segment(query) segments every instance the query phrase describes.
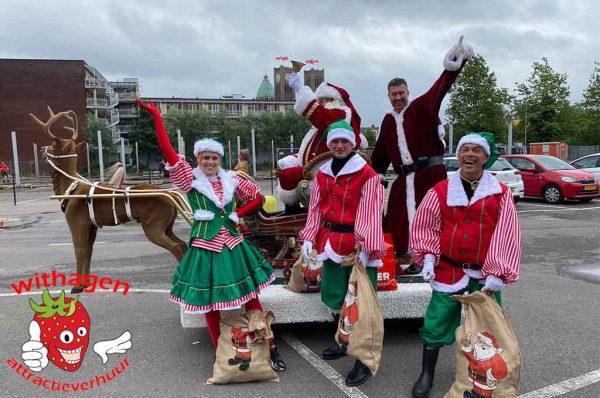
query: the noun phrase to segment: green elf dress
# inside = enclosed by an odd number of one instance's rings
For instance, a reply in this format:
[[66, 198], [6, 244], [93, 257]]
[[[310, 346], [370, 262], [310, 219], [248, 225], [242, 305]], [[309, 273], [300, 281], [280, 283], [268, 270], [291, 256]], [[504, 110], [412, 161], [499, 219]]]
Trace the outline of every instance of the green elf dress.
[[259, 193], [259, 188], [254, 182], [240, 178], [235, 172], [220, 169], [216, 177], [208, 177], [198, 168], [193, 169], [186, 161], [180, 160], [175, 166], [170, 168], [171, 178], [174, 185], [186, 192], [191, 206], [194, 212], [194, 220], [187, 252], [181, 261], [172, 279], [171, 300], [181, 305], [186, 313], [204, 313], [216, 310], [227, 310], [239, 308], [244, 304], [254, 298], [275, 279], [272, 266], [251, 243], [246, 242], [235, 226], [239, 221], [236, 211], [238, 201], [253, 201]]

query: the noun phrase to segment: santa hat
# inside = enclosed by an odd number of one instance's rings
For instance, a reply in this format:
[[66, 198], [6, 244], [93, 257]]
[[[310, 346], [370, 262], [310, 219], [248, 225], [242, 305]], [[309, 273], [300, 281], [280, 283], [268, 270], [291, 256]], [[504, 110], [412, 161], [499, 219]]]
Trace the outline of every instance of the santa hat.
[[344, 103], [351, 111], [352, 116], [350, 124], [351, 124], [353, 129], [357, 136], [360, 134], [360, 125], [361, 119], [350, 99], [348, 92], [344, 89], [327, 82], [322, 82], [315, 91], [315, 95], [318, 100], [322, 98], [331, 98], [343, 101]]
[[286, 168], [279, 171], [278, 177], [281, 188], [287, 191], [293, 190], [297, 188], [298, 183], [304, 179], [303, 175], [304, 167], [300, 166]]
[[195, 142], [194, 147], [194, 156], [201, 152], [210, 152], [217, 153], [221, 156], [224, 156], [224, 150], [223, 145], [215, 140], [206, 138], [205, 139], [201, 139]]
[[486, 132], [479, 132], [475, 133], [470, 133], [462, 137], [459, 141], [456, 151], [456, 156], [458, 157], [462, 146], [466, 144], [474, 144], [480, 146], [484, 151], [488, 157], [488, 160], [484, 168], [487, 169], [497, 160], [500, 154], [495, 144], [495, 138], [493, 134]]
[[499, 354], [503, 351], [502, 348], [500, 348], [498, 343], [495, 337], [490, 333], [486, 331], [484, 332], [478, 332], [477, 334], [477, 338], [483, 341], [486, 345], [494, 347], [495, 351]]
[[351, 125], [344, 120], [340, 120], [333, 123], [328, 127], [326, 131], [327, 135], [327, 146], [329, 146], [332, 141], [336, 139], [345, 139], [349, 141], [352, 145], [352, 147], [356, 147], [356, 143], [354, 131]]

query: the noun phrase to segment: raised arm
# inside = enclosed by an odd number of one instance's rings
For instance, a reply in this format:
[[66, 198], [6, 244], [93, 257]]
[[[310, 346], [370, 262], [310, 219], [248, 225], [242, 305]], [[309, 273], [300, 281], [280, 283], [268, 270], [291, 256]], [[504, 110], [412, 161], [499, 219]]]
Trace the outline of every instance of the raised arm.
[[155, 133], [162, 153], [170, 166], [174, 166], [179, 161], [179, 157], [177, 153], [171, 145], [159, 110], [151, 100], [148, 105], [144, 104], [139, 98], [135, 102], [138, 107], [147, 111], [151, 114], [154, 120], [155, 128]]

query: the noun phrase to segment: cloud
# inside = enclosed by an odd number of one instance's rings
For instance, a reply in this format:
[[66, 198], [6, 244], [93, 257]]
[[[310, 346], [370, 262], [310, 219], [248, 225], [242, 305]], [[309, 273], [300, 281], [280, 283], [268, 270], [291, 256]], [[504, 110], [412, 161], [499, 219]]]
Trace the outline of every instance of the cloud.
[[291, 3], [272, 0], [229, 2], [207, 0], [199, 1], [85, 1], [22, 2], [12, 0], [3, 2], [0, 58], [16, 58], [83, 59], [111, 80], [136, 76], [142, 83], [142, 93], [146, 96], [216, 97], [223, 94], [238, 93], [253, 97], [266, 71], [271, 81], [276, 56], [285, 55], [297, 59], [315, 58], [326, 72], [326, 79], [347, 89], [366, 125], [378, 125], [385, 110], [389, 108], [386, 95], [386, 84], [392, 77], [401, 76], [408, 80], [413, 97], [427, 90], [442, 71], [442, 57], [461, 34], [488, 63], [498, 80], [498, 84], [512, 90], [516, 81], [523, 81], [530, 75], [532, 64], [546, 55], [555, 71], [568, 74], [572, 101], [579, 100], [587, 84], [600, 48], [595, 20], [589, 16], [598, 14], [600, 6], [594, 1], [508, 1], [484, 2], [472, 0], [454, 2], [434, 0], [416, 2], [380, 1], [306, 1]]

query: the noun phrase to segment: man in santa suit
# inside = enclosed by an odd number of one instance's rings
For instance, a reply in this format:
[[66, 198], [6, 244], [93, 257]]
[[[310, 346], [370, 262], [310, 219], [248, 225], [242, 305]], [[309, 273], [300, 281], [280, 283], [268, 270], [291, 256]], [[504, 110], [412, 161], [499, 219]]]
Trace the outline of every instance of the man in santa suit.
[[[388, 201], [388, 206], [384, 221], [384, 231], [391, 233], [397, 258], [408, 257], [409, 230], [416, 210], [428, 190], [438, 182], [447, 178], [443, 160], [445, 145], [443, 138], [444, 130], [439, 118], [439, 110], [444, 97], [460, 73], [467, 60], [474, 54], [470, 46], [459, 43], [449, 50], [444, 59], [443, 64], [445, 69], [439, 78], [427, 92], [410, 102], [407, 82], [400, 78], [393, 78], [388, 85], [388, 97], [393, 109], [386, 114], [382, 120], [377, 140], [371, 158], [373, 169], [380, 174], [385, 174], [391, 162], [397, 177], [392, 185]], [[421, 270], [414, 262], [404, 272], [408, 274], [418, 274]]]
[[457, 294], [470, 293], [481, 290], [494, 293], [497, 301], [501, 305], [500, 291], [504, 286], [518, 281], [522, 246], [520, 230], [515, 206], [511, 191], [483, 167], [489, 168], [499, 155], [494, 143], [494, 136], [489, 133], [473, 133], [463, 136], [458, 144], [456, 154], [461, 168], [448, 179], [437, 184], [428, 191], [417, 211], [412, 226], [410, 241], [413, 258], [423, 269], [423, 278], [430, 282], [433, 292], [424, 320], [424, 324], [419, 333], [424, 343], [421, 375], [413, 387], [413, 397], [419, 398], [428, 397], [433, 383], [434, 371], [440, 347], [454, 343], [456, 329], [460, 323], [462, 305], [450, 296]]
[[[342, 119], [330, 125], [326, 131], [326, 143], [334, 157], [322, 165], [316, 175], [311, 193], [306, 226], [299, 234], [299, 238], [303, 240], [302, 253], [307, 263], [311, 261], [310, 254], [314, 247], [317, 252], [317, 261], [323, 261], [323, 268], [321, 286], [321, 299], [325, 305], [333, 311], [338, 320], [346, 295], [352, 266], [341, 267], [344, 257], [354, 252], [356, 243], [360, 246], [359, 258], [366, 268], [373, 287], [377, 289], [377, 267], [382, 265], [381, 257], [385, 254], [385, 250], [381, 220], [383, 211], [384, 193], [379, 177], [361, 156], [352, 150], [356, 145], [356, 135], [351, 125]], [[371, 375], [370, 369], [357, 359], [354, 366], [346, 378], [346, 385], [355, 386], [363, 384]], [[327, 360], [337, 359], [345, 355], [340, 346], [336, 343], [323, 351], [322, 357]]]
[[321, 83], [314, 93], [308, 86], [301, 85], [300, 78], [296, 73], [290, 73], [288, 83], [296, 94], [296, 102], [293, 109], [299, 114], [311, 122], [312, 126], [303, 139], [298, 154], [288, 156], [278, 161], [280, 189], [278, 193], [281, 200], [288, 205], [293, 205], [296, 195], [294, 190], [299, 182], [303, 179], [302, 174], [303, 168], [309, 161], [322, 154], [329, 152], [326, 142], [326, 129], [332, 123], [340, 120], [344, 120], [351, 125], [355, 135], [354, 140], [354, 149], [365, 149], [368, 145], [366, 138], [360, 132], [360, 125], [361, 119], [350, 99], [348, 92], [342, 88], [326, 82]]
[[478, 332], [474, 346], [468, 338], [463, 338], [461, 348], [464, 354], [469, 361], [469, 378], [473, 384], [473, 389], [469, 392], [464, 392], [464, 398], [491, 398], [499, 383], [499, 380], [506, 377], [508, 373], [508, 369], [506, 363], [501, 355], [502, 351], [493, 335], [488, 332]]

